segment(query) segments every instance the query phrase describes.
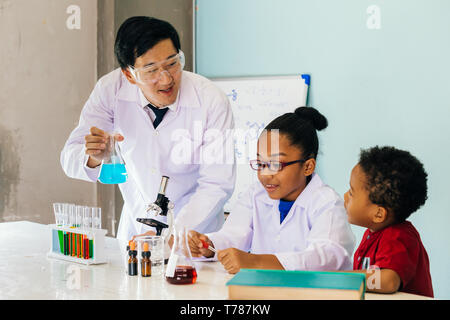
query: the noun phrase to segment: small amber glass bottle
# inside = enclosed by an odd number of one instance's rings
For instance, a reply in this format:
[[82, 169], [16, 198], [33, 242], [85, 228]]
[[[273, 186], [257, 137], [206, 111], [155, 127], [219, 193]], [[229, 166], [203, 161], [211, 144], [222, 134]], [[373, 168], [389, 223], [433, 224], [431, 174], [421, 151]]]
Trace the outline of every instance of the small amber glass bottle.
[[135, 242], [131, 242], [130, 245], [129, 255], [128, 264], [128, 275], [131, 276], [136, 276], [138, 272], [138, 266], [137, 268], [138, 262], [138, 261], [136, 257], [137, 255], [136, 246]]
[[149, 247], [147, 242], [144, 242], [143, 245], [142, 255], [141, 264], [141, 273], [142, 277], [150, 277], [151, 275], [151, 259], [150, 261], [151, 252], [149, 251]]

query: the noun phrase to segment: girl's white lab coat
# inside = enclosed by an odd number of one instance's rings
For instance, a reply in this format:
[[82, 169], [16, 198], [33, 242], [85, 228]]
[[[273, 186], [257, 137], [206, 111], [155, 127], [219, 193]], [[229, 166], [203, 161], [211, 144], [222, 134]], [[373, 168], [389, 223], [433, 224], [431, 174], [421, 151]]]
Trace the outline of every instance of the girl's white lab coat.
[[355, 243], [355, 238], [350, 227], [342, 200], [334, 190], [323, 183], [318, 174], [313, 174], [311, 181], [295, 201], [284, 221], [280, 224], [279, 200], [272, 200], [259, 182], [251, 186], [239, 199], [220, 231], [213, 233], [207, 234], [216, 248], [220, 250], [232, 247], [256, 254], [274, 254], [286, 270], [352, 270], [352, 256]]
[[[234, 124], [231, 108], [226, 95], [205, 78], [189, 72], [183, 71], [178, 99], [175, 105], [171, 106], [156, 130], [142, 103], [140, 88], [129, 83], [119, 68], [99, 80], [82, 111], [79, 124], [70, 135], [61, 154], [61, 164], [66, 174], [70, 177], [95, 182], [99, 175], [100, 167], [92, 169], [86, 166], [88, 157], [85, 153], [85, 137], [93, 126], [110, 133], [120, 133], [125, 139], [119, 144], [127, 168], [128, 182], [119, 185], [124, 200], [124, 204], [117, 234], [118, 238], [129, 239], [134, 235], [143, 233], [151, 228], [135, 221], [137, 217], [146, 217], [146, 205], [155, 201], [158, 193], [161, 178], [164, 174], [170, 178], [165, 194], [175, 205], [175, 223], [200, 232], [217, 231], [224, 223], [223, 206], [233, 192], [235, 180], [234, 149], [231, 135], [221, 134], [222, 141], [205, 136], [206, 130], [223, 133], [233, 128]], [[217, 150], [231, 157], [231, 161], [203, 161], [202, 154], [207, 149], [211, 151]], [[159, 218], [162, 222], [167, 219]]]

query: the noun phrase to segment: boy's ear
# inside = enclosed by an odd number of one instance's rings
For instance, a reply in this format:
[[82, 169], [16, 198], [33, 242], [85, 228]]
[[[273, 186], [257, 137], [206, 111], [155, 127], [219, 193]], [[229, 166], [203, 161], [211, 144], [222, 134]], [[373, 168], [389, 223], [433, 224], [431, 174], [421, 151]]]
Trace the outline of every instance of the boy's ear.
[[121, 69], [122, 72], [130, 83], [134, 85], [136, 84], [136, 82], [133, 76], [129, 70], [128, 68], [124, 69]]
[[376, 223], [382, 223], [386, 221], [388, 217], [388, 212], [385, 208], [381, 206], [377, 206], [377, 208], [373, 216], [373, 222]]
[[310, 176], [314, 172], [316, 164], [316, 160], [312, 158], [310, 159], [309, 159], [305, 162], [303, 167], [304, 169], [304, 175], [306, 176]]

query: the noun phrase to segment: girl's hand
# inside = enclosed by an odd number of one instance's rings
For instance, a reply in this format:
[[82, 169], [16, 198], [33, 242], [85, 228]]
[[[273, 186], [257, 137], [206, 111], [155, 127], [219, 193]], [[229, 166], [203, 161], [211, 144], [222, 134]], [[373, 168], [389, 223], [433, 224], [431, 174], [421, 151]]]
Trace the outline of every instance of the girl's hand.
[[242, 268], [254, 268], [254, 264], [256, 257], [255, 255], [239, 250], [235, 248], [229, 248], [224, 250], [218, 251], [217, 255], [218, 259], [223, 265], [224, 267], [229, 273], [234, 274], [238, 272]]
[[193, 257], [199, 257], [203, 256], [209, 258], [214, 256], [214, 252], [208, 249], [205, 249], [203, 246], [202, 240], [206, 242], [210, 246], [214, 247], [214, 246], [210, 239], [205, 235], [192, 230], [190, 230], [188, 236], [188, 242], [191, 253]]

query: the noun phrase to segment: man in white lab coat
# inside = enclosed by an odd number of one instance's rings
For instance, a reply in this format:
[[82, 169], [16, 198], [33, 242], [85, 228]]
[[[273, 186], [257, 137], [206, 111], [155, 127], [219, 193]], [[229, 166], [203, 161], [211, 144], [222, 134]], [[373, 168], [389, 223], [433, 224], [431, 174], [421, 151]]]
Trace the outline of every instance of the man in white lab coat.
[[[68, 177], [97, 182], [107, 146], [108, 136], [113, 134], [119, 143], [128, 174], [128, 181], [119, 185], [124, 201], [117, 237], [129, 240], [132, 236], [152, 230], [135, 219], [146, 216], [146, 206], [155, 201], [162, 176], [168, 176], [170, 180], [165, 194], [175, 205], [175, 221], [177, 226], [183, 226], [203, 233], [219, 230], [224, 221], [223, 206], [233, 192], [235, 180], [234, 147], [231, 131], [234, 125], [231, 108], [226, 95], [205, 78], [183, 70], [184, 64], [184, 55], [180, 49], [180, 42], [176, 30], [167, 22], [147, 17], [133, 17], [124, 22], [118, 32], [115, 45], [115, 53], [120, 67], [100, 79], [83, 108], [78, 126], [71, 133], [61, 153], [61, 164]], [[164, 217], [157, 218], [164, 222]]]

